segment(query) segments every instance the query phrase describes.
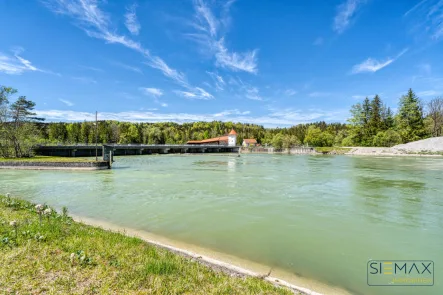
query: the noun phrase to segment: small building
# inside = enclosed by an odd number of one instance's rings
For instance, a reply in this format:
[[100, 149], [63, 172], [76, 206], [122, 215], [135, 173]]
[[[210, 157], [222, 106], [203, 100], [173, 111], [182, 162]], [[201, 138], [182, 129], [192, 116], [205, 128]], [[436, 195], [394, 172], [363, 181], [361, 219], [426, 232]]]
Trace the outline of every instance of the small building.
[[258, 145], [256, 139], [244, 139], [242, 145], [243, 147], [256, 146]]
[[219, 145], [236, 146], [237, 134], [234, 129], [232, 129], [229, 134], [223, 136], [202, 140], [192, 140], [187, 142], [187, 144], [194, 145], [200, 145], [204, 144], [209, 145]]

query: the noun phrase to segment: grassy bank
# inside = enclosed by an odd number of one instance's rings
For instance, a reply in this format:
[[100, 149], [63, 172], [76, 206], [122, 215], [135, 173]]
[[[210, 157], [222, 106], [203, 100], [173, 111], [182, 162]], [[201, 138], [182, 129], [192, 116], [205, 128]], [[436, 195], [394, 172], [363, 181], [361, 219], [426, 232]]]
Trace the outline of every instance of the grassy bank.
[[[0, 162], [65, 162], [63, 163], [70, 162], [95, 162], [95, 158], [91, 158], [71, 157], [62, 157], [42, 156], [34, 156], [36, 157], [26, 158], [4, 158], [0, 157]], [[99, 162], [101, 160], [100, 156], [99, 158]]]
[[139, 239], [108, 231], [73, 221], [66, 213], [59, 214], [45, 206], [39, 211], [34, 204], [21, 200], [0, 196], [0, 260], [2, 264], [0, 271], [0, 290], [4, 290], [6, 294], [216, 294], [293, 294], [291, 291], [274, 286], [258, 278], [242, 278], [215, 271], [189, 259], [149, 244]]
[[344, 154], [350, 151], [351, 149], [351, 148], [333, 147], [316, 147], [315, 150], [316, 152], [326, 154]]

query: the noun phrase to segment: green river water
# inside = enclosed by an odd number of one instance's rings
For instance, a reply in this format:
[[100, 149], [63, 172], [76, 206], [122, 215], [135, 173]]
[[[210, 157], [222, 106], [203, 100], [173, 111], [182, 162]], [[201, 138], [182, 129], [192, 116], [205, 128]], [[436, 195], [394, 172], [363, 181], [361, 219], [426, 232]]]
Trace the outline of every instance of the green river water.
[[[54, 171], [0, 170], [0, 194], [8, 193], [36, 202], [44, 202], [57, 208], [67, 206], [73, 214], [150, 232], [176, 240], [229, 254], [342, 288], [353, 294], [443, 294], [443, 159], [400, 157], [387, 158], [339, 156], [237, 155], [165, 155], [117, 157], [112, 170], [98, 171]], [[402, 260], [434, 260], [435, 284], [431, 287], [371, 287], [367, 285], [367, 263], [369, 259]]]

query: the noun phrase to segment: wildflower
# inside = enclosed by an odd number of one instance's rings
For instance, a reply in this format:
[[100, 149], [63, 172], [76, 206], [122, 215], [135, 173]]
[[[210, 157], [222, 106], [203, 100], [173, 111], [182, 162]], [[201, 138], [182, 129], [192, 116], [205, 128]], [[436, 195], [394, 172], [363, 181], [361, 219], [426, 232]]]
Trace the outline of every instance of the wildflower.
[[53, 211], [49, 208], [48, 208], [44, 210], [43, 214], [49, 216], [52, 212]]
[[37, 204], [35, 207], [35, 209], [38, 211], [36, 212], [41, 212], [43, 209], [45, 207], [41, 204]]
[[9, 198], [10, 198], [10, 193], [6, 193], [6, 197]]
[[17, 221], [14, 220], [9, 223], [11, 225], [9, 226], [16, 227], [17, 225]]

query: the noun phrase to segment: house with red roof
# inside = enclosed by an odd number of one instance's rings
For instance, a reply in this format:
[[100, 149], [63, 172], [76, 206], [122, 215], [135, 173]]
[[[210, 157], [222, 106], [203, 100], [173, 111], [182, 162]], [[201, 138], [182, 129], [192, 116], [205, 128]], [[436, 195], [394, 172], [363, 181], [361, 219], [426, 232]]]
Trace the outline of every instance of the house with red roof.
[[256, 146], [258, 144], [256, 140], [257, 139], [244, 139], [242, 145], [243, 147]]
[[229, 134], [223, 136], [202, 140], [192, 140], [187, 142], [187, 144], [198, 145], [206, 144], [209, 145], [219, 145], [236, 146], [237, 136], [237, 134], [233, 128], [229, 133]]

